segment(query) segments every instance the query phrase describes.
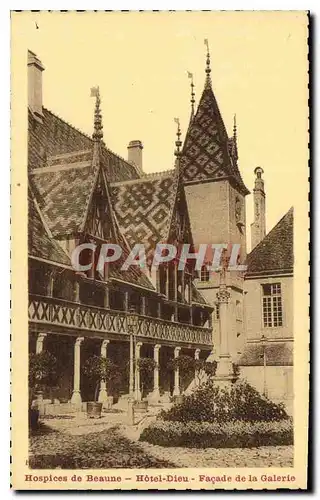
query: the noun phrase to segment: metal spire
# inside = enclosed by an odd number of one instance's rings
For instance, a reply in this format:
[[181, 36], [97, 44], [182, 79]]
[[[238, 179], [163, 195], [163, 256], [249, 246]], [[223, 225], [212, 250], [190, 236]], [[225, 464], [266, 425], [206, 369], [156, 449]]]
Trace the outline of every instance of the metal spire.
[[191, 85], [190, 83], [191, 89], [191, 120], [194, 116], [195, 98], [194, 87], [193, 73], [192, 73], [188, 71], [188, 78], [191, 79]]
[[206, 76], [205, 88], [211, 87], [211, 79], [210, 72], [211, 74], [210, 59], [210, 55], [208, 39], [204, 39], [204, 44], [205, 44], [207, 49], [206, 62], [206, 70], [205, 68]]
[[181, 135], [180, 122], [179, 118], [174, 118], [174, 121], [177, 125], [177, 129], [176, 136], [177, 134], [177, 139], [175, 142], [176, 148], [175, 152], [175, 156], [180, 156], [180, 148], [182, 144], [182, 142], [180, 139]]
[[236, 114], [234, 114], [234, 118], [233, 123], [234, 121], [233, 128], [233, 135], [235, 142], [237, 139], [237, 127], [236, 118]]
[[92, 135], [92, 137], [95, 142], [99, 142], [103, 137], [103, 133], [102, 129], [103, 129], [101, 112], [100, 105], [101, 102], [100, 97], [99, 86], [91, 88], [91, 97], [96, 97], [95, 109], [94, 114], [94, 131]]
[[233, 133], [233, 155], [236, 161], [238, 160], [238, 156], [237, 141], [237, 129], [236, 114], [234, 114], [234, 118]]

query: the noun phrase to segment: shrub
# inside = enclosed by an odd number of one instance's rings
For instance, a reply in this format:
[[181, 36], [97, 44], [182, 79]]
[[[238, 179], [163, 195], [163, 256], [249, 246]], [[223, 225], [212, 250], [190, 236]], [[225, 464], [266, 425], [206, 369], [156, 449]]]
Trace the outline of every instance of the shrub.
[[246, 421], [277, 421], [288, 418], [283, 404], [276, 404], [262, 395], [254, 388], [246, 382], [239, 381], [227, 388], [222, 388], [215, 384], [214, 381], [209, 380], [206, 384], [199, 388], [190, 395], [185, 397], [182, 403], [175, 405], [168, 411], [162, 411], [160, 416], [163, 420], [185, 422], [221, 422], [241, 420]]
[[29, 389], [29, 406], [31, 407], [34, 397], [37, 391], [44, 391], [47, 389], [51, 389], [58, 386], [60, 376], [59, 375], [59, 369], [56, 357], [48, 351], [44, 350], [40, 353], [29, 353], [29, 371], [28, 375]]
[[206, 422], [190, 422], [186, 423], [158, 420], [142, 431], [139, 441], [146, 441], [152, 444], [169, 447], [208, 448], [248, 448], [264, 446], [293, 445], [293, 428], [292, 421], [289, 419], [279, 422], [246, 422], [242, 421], [234, 422], [216, 422], [212, 423]]
[[92, 381], [95, 386], [95, 394], [94, 398], [96, 402], [98, 398], [99, 388], [101, 381], [117, 381], [120, 375], [119, 367], [110, 359], [101, 356], [93, 355], [86, 360], [83, 366], [83, 373]]
[[157, 364], [154, 359], [146, 357], [142, 357], [138, 359], [137, 364], [139, 369], [141, 382], [141, 390], [144, 395], [144, 391], [152, 386], [154, 369], [157, 365]]

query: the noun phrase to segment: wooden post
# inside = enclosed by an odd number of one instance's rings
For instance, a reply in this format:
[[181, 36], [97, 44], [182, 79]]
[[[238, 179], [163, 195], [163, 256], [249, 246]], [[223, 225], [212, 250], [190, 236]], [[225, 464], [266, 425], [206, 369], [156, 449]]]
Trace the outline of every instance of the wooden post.
[[109, 291], [109, 287], [108, 284], [105, 288], [104, 299], [104, 308], [109, 309], [110, 307], [110, 300]]

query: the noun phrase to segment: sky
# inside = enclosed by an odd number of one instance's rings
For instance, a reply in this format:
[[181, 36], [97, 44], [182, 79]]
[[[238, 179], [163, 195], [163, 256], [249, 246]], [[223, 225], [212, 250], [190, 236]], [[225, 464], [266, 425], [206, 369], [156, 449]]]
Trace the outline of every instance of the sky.
[[[99, 84], [100, 89], [104, 130], [104, 141], [111, 150], [126, 158], [128, 142], [137, 138], [143, 142], [143, 168], [146, 173], [171, 169], [174, 163], [175, 117], [180, 117], [183, 140], [188, 125], [190, 114], [190, 81], [187, 76], [187, 70], [194, 74], [196, 105], [204, 87], [206, 50], [204, 38], [208, 39], [210, 47], [213, 88], [228, 132], [232, 135], [233, 115], [237, 115], [238, 133], [239, 167], [246, 185], [252, 191], [254, 183], [254, 167], [261, 166], [264, 170], [268, 232], [299, 198], [301, 184], [308, 176], [307, 40], [307, 19], [305, 13], [293, 12], [189, 12], [155, 13], [149, 12], [75, 13], [21, 12], [12, 16], [12, 45], [19, 44], [36, 53], [46, 68], [43, 74], [43, 105], [87, 134], [92, 134], [94, 101], [90, 96], [90, 88]], [[251, 194], [247, 198], [247, 230], [250, 242], [249, 226], [253, 219], [253, 200]]]

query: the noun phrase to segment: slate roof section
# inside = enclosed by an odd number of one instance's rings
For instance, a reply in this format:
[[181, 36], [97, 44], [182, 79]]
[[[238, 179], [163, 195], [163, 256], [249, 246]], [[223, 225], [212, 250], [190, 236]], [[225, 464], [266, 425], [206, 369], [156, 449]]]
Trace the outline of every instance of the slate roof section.
[[183, 182], [187, 183], [212, 180], [223, 178], [229, 178], [238, 188], [244, 194], [250, 194], [243, 181], [236, 162], [230, 155], [230, 142], [211, 85], [206, 84], [196, 113], [193, 119], [191, 120], [183, 147], [181, 161], [181, 165], [183, 173]]
[[213, 308], [214, 307], [209, 305], [202, 294], [196, 287], [194, 283], [192, 283], [192, 289], [191, 287], [192, 293], [192, 301], [193, 303], [202, 304], [206, 306], [209, 306]]
[[246, 263], [248, 267], [247, 272], [247, 276], [258, 274], [269, 274], [283, 272], [288, 272], [293, 273], [294, 262], [293, 247], [293, 233], [294, 213], [293, 206], [256, 247], [248, 254]]
[[143, 178], [138, 181], [110, 185], [114, 209], [123, 234], [131, 247], [135, 244], [144, 244], [147, 253], [151, 250], [155, 248], [156, 244], [165, 241], [168, 235], [168, 226], [175, 195], [175, 177], [171, 175], [164, 177], [151, 177]]
[[60, 263], [71, 266], [69, 258], [54, 239], [51, 238], [43, 223], [38, 209], [34, 201], [31, 196], [28, 196], [28, 253], [30, 257], [36, 257], [51, 261], [55, 263]]
[[[47, 165], [47, 157], [61, 154], [72, 153], [76, 151], [91, 150], [93, 146], [93, 142], [92, 138], [83, 133], [44, 107], [42, 124], [34, 119], [31, 112], [29, 110], [29, 130], [28, 153], [28, 162], [29, 170], [40, 168]], [[111, 151], [103, 144], [102, 147], [102, 155], [107, 177], [109, 182], [114, 182], [118, 181], [138, 178], [140, 177], [135, 166]]]
[[50, 158], [48, 167], [36, 169], [29, 175], [30, 181], [42, 212], [48, 226], [54, 237], [64, 237], [79, 232], [83, 222], [96, 175], [92, 167], [92, 151], [83, 151]]
[[[267, 366], [293, 366], [293, 342], [289, 341], [281, 342], [275, 342], [271, 341], [266, 346], [266, 362]], [[255, 343], [247, 343], [245, 346], [243, 351], [237, 363], [241, 366], [263, 366], [263, 347], [259, 342]]]

